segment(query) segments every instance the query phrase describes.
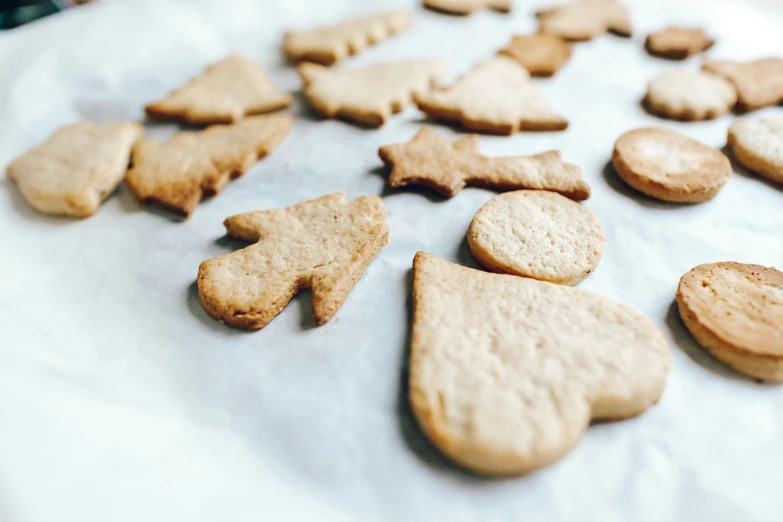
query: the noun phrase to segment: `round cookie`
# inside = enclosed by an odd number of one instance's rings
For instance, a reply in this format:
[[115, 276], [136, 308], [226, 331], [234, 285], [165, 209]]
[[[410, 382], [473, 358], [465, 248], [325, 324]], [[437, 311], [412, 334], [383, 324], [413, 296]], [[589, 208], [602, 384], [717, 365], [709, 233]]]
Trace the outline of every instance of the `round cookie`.
[[737, 93], [735, 87], [727, 80], [719, 76], [701, 71], [679, 70], [671, 70], [663, 73], [649, 82], [645, 99], [645, 105], [649, 111], [663, 118], [685, 121], [693, 121], [711, 119], [727, 114], [737, 102]]
[[752, 119], [738, 119], [730, 126], [728, 134], [728, 144], [736, 160], [747, 169], [778, 183], [783, 183], [783, 116], [778, 116]]
[[595, 269], [600, 260], [605, 242], [604, 232], [597, 218], [586, 208], [559, 194], [545, 191], [521, 190], [502, 194], [493, 198], [478, 210], [469, 228], [467, 238], [472, 253], [482, 265], [494, 272], [517, 275], [560, 284], [575, 285]]
[[661, 200], [673, 202], [694, 203], [706, 201], [714, 197], [726, 183], [732, 172], [730, 161], [723, 153], [676, 131], [659, 128], [642, 128], [625, 132], [616, 142], [613, 153], [612, 162], [620, 178], [633, 188], [647, 195]]
[[783, 382], [783, 272], [767, 267], [730, 262], [721, 262], [697, 266], [681, 278], [676, 298], [682, 319], [698, 343], [715, 357], [738, 371], [760, 379]]

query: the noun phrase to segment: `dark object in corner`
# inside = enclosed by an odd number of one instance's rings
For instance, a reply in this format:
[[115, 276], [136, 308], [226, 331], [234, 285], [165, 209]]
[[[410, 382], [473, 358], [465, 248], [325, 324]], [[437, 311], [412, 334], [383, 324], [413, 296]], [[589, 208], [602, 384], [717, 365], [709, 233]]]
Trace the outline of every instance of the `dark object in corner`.
[[13, 28], [61, 11], [69, 7], [76, 5], [88, 3], [91, 0], [0, 0], [0, 30]]

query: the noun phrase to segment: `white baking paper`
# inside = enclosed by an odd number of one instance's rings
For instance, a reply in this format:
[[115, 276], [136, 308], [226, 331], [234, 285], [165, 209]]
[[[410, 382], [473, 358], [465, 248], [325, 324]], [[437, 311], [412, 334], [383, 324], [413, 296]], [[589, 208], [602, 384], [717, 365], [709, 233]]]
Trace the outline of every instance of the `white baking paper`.
[[[712, 360], [694, 344], [672, 304], [679, 277], [698, 263], [726, 260], [783, 266], [783, 190], [739, 170], [714, 200], [700, 205], [671, 205], [643, 197], [624, 186], [607, 166], [615, 139], [626, 130], [647, 124], [675, 128], [719, 148], [734, 116], [692, 125], [661, 120], [646, 114], [639, 103], [649, 79], [672, 67], [699, 68], [700, 57], [681, 64], [650, 58], [641, 48], [645, 34], [670, 23], [701, 25], [718, 39], [710, 57], [748, 59], [783, 52], [783, 15], [779, 6], [712, 0], [641, 0], [632, 4], [635, 35], [631, 41], [609, 35], [575, 46], [572, 59], [554, 79], [535, 81], [544, 97], [572, 123], [567, 131], [481, 138], [481, 150], [488, 155], [528, 154], [554, 148], [580, 167], [594, 192], [585, 205], [601, 219], [608, 241], [600, 267], [580, 285], [637, 308], [664, 331], [674, 351], [671, 372], [662, 402], [638, 419], [593, 426], [573, 453], [550, 468], [523, 478], [496, 480], [476, 477], [451, 465], [431, 447], [416, 426], [407, 405], [405, 373], [409, 334], [411, 260], [420, 249], [464, 265], [476, 266], [464, 239], [472, 215], [494, 193], [469, 187], [449, 201], [419, 189], [388, 191], [376, 150], [383, 144], [407, 141], [426, 120], [413, 106], [376, 131], [318, 119], [304, 104], [296, 71], [280, 54], [282, 32], [407, 4], [416, 12], [412, 29], [347, 61], [346, 65], [424, 56], [447, 58], [453, 78], [506, 43], [512, 34], [535, 30], [533, 11], [544, 3], [516, 0], [513, 15], [485, 12], [469, 17], [452, 17], [422, 10], [417, 3], [391, 0], [278, 0], [210, 1], [138, 0], [82, 7], [0, 35], [0, 167], [66, 123], [76, 120], [142, 119], [142, 104], [162, 96], [229, 52], [239, 51], [263, 64], [280, 87], [296, 94], [294, 129], [279, 148], [183, 222], [164, 212], [138, 204], [122, 186], [94, 217], [82, 221], [47, 217], [32, 211], [8, 180], [0, 188], [0, 521], [16, 522], [377, 520], [430, 521], [780, 521], [783, 504], [783, 388], [746, 379]], [[382, 195], [392, 236], [331, 323], [315, 328], [308, 293], [300, 295], [268, 326], [255, 334], [232, 330], [208, 318], [201, 307], [194, 282], [199, 262], [240, 246], [223, 237], [222, 219], [239, 212], [285, 206], [336, 191]], [[146, 124], [146, 134], [162, 139], [176, 132], [176, 125]], [[759, 113], [781, 114], [779, 106]]]

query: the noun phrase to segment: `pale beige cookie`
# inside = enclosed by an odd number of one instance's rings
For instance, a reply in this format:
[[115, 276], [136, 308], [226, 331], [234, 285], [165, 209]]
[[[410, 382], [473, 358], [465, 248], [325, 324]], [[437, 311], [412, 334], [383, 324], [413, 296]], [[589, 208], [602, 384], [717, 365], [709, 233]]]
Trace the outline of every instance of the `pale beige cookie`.
[[538, 12], [539, 32], [557, 35], [572, 41], [583, 41], [590, 40], [609, 31], [621, 36], [629, 37], [632, 33], [630, 17], [627, 6], [613, 0], [593, 1], [595, 2], [575, 1], [561, 4]]
[[457, 463], [476, 472], [493, 475], [520, 475], [555, 463], [576, 446], [592, 420], [617, 420], [639, 415], [658, 401], [664, 388], [670, 360], [670, 349], [663, 334], [641, 314], [626, 306], [586, 290], [507, 275], [492, 274], [455, 265], [420, 251], [413, 261], [413, 315], [409, 385], [411, 409], [425, 434], [444, 454]]
[[558, 194], [544, 191], [521, 190], [496, 196], [483, 205], [474, 216], [467, 234], [468, 244], [475, 258], [488, 269], [494, 272], [517, 275], [564, 285], [575, 285], [596, 269], [601, 258], [605, 242], [604, 232], [596, 216], [583, 206]]
[[387, 183], [393, 188], [414, 184], [424, 185], [447, 197], [453, 197], [467, 185], [481, 186], [499, 190], [535, 189], [555, 191], [577, 201], [588, 199], [591, 189], [582, 179], [580, 167], [562, 161], [559, 151], [550, 151], [531, 156], [500, 157], [494, 158], [481, 155], [478, 149], [478, 135], [472, 135], [450, 142], [429, 127], [422, 127], [410, 142], [384, 146], [379, 149], [379, 156], [386, 166], [392, 169]]
[[200, 75], [181, 88], [175, 90], [162, 100], [148, 104], [145, 108], [147, 115], [154, 118], [174, 119], [197, 125], [235, 122], [248, 115], [261, 114], [287, 107], [291, 102], [291, 96], [277, 89], [263, 70], [254, 62], [240, 55], [231, 55], [211, 65]]
[[715, 42], [703, 29], [672, 26], [648, 34], [644, 46], [650, 55], [675, 60], [684, 60], [691, 56], [705, 51], [711, 48]]
[[309, 103], [321, 114], [330, 118], [339, 118], [363, 125], [374, 127], [382, 126], [392, 114], [401, 112], [410, 101], [414, 94], [427, 92], [446, 72], [447, 66], [445, 61], [438, 59], [422, 58], [390, 62], [382, 62], [363, 67], [336, 69], [329, 68], [315, 64], [304, 63], [299, 66], [299, 72], [305, 85], [305, 93]]
[[255, 244], [236, 252], [205, 261], [199, 267], [197, 283], [202, 305], [210, 316], [232, 327], [250, 330], [261, 329], [283, 310], [294, 295], [303, 290], [311, 289], [314, 316], [317, 324], [322, 325], [333, 317], [369, 264], [388, 242], [389, 228], [384, 222], [383, 200], [374, 196], [362, 196], [348, 203], [345, 195], [338, 193], [279, 209], [252, 212], [236, 215], [225, 220], [227, 235]]
[[490, 9], [502, 12], [510, 12], [513, 0], [422, 0], [423, 5], [431, 9], [451, 14], [460, 15], [469, 15], [477, 11], [484, 9]]
[[192, 213], [203, 197], [211, 196], [219, 193], [231, 179], [241, 176], [259, 159], [269, 154], [288, 133], [292, 124], [291, 117], [286, 115], [252, 116], [231, 125], [216, 125], [199, 132], [180, 132], [165, 143], [142, 139], [133, 149], [133, 166], [127, 175], [127, 184], [140, 202], [154, 202], [186, 217]]
[[549, 105], [537, 92], [526, 69], [513, 59], [505, 56], [497, 56], [475, 66], [447, 88], [417, 95], [415, 99], [419, 109], [435, 119], [461, 123], [464, 128], [478, 132], [502, 134], [510, 134], [520, 131], [561, 130], [567, 128], [568, 122], [564, 117], [553, 111]]
[[734, 84], [738, 92], [739, 108], [744, 111], [751, 111], [783, 102], [783, 59], [775, 57], [755, 60], [750, 62], [711, 61], [704, 64], [704, 70], [723, 76]]
[[680, 314], [685, 324], [700, 345], [718, 359], [742, 373], [764, 380], [783, 382], [783, 273], [774, 268], [730, 262], [720, 262], [697, 266], [681, 278], [676, 297]]
[[289, 59], [293, 61], [306, 61], [329, 65], [333, 64], [349, 56], [357, 54], [366, 48], [382, 41], [402, 31], [410, 25], [411, 16], [408, 10], [395, 10], [376, 14], [308, 30], [286, 32], [284, 36], [283, 49]]
[[783, 183], [783, 116], [772, 116], [756, 119], [738, 119], [730, 126], [728, 136], [728, 145], [737, 161], [747, 169], [778, 183]]
[[633, 188], [649, 196], [665, 201], [689, 203], [703, 202], [713, 198], [727, 182], [732, 172], [730, 161], [723, 153], [676, 131], [659, 128], [641, 128], [625, 132], [616, 142], [612, 158], [613, 164], [620, 178]]
[[663, 73], [648, 83], [647, 93], [644, 102], [647, 109], [651, 112], [664, 118], [675, 119], [685, 121], [693, 121], [717, 118], [730, 112], [737, 100], [737, 93], [733, 85], [721, 77], [716, 75], [700, 71], [680, 70], [670, 70]]
[[561, 37], [554, 35], [540, 33], [531, 35], [516, 35], [505, 48], [498, 52], [515, 59], [533, 76], [551, 77], [564, 65], [571, 55], [571, 45]]
[[82, 218], [91, 216], [97, 211], [103, 201], [121, 182], [127, 170], [132, 147], [142, 133], [142, 126], [137, 123], [121, 122], [105, 124], [95, 124], [88, 122], [78, 122], [60, 128], [46, 142], [34, 147], [11, 162], [7, 168], [7, 177], [14, 181], [30, 206], [42, 213]]

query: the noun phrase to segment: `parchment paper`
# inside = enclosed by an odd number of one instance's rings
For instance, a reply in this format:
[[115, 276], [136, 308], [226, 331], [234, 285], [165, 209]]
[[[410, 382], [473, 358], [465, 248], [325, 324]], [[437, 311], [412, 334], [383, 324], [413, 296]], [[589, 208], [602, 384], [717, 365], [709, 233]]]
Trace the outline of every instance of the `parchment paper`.
[[[409, 140], [425, 119], [412, 107], [375, 132], [315, 117], [297, 93], [295, 128], [277, 151], [182, 223], [161, 211], [138, 205], [124, 186], [93, 217], [83, 221], [49, 218], [33, 212], [7, 180], [0, 189], [0, 521], [260, 521], [294, 520], [519, 521], [778, 521], [783, 507], [783, 387], [755, 383], [714, 362], [693, 343], [672, 304], [679, 277], [698, 263], [726, 260], [783, 266], [783, 191], [739, 169], [714, 201], [694, 206], [671, 205], [647, 199], [626, 188], [607, 165], [615, 139], [626, 130], [647, 124], [675, 128], [719, 148], [734, 116], [695, 125], [663, 121], [646, 114], [639, 105], [647, 81], [666, 68], [699, 66], [699, 58], [682, 65], [647, 57], [641, 46], [646, 33], [670, 23], [701, 25], [718, 38], [712, 57], [746, 59], [783, 52], [782, 10], [747, 2], [647, 0], [632, 2], [635, 36], [631, 41], [608, 35], [575, 47], [572, 59], [554, 79], [537, 81], [541, 93], [572, 122], [567, 132], [481, 138], [481, 150], [490, 155], [528, 154], [556, 147], [581, 168], [594, 193], [585, 205], [601, 219], [608, 239], [600, 267], [580, 285], [635, 307], [657, 324], [671, 340], [674, 362], [662, 402], [638, 419], [592, 426], [579, 446], [557, 465], [522, 479], [480, 479], [451, 465], [428, 444], [410, 416], [405, 390], [410, 304], [410, 263], [421, 249], [475, 267], [463, 237], [474, 212], [494, 193], [470, 188], [447, 202], [423, 190], [388, 191], [376, 150], [381, 145]], [[424, 11], [412, 2], [328, 0], [204, 1], [140, 0], [78, 8], [0, 36], [0, 167], [71, 120], [141, 119], [143, 103], [160, 97], [230, 51], [239, 51], [264, 64], [282, 89], [299, 91], [299, 77], [278, 51], [283, 31], [406, 4], [416, 11], [412, 29], [346, 62], [353, 65], [421, 55], [447, 58], [453, 78], [506, 43], [514, 32], [534, 31], [533, 11], [543, 3], [517, 0], [513, 15], [486, 12], [462, 19]], [[392, 240], [371, 265], [335, 318], [324, 327], [313, 327], [309, 294], [299, 295], [267, 328], [253, 334], [232, 330], [206, 317], [193, 284], [199, 262], [241, 246], [223, 238], [222, 219], [237, 212], [284, 206], [336, 191], [384, 196]], [[146, 133], [161, 140], [176, 131], [176, 125], [147, 124]]]

